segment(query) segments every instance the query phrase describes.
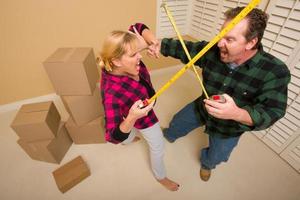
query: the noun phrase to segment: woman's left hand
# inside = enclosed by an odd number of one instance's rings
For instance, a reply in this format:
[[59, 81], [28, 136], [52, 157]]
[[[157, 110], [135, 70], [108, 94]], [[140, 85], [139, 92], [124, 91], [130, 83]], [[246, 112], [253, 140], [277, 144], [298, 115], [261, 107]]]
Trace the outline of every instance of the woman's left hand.
[[133, 27], [134, 33], [135, 33], [140, 42], [141, 46], [141, 50], [147, 48], [147, 54], [151, 57], [159, 58], [160, 48], [161, 43], [157, 39], [152, 32], [148, 29], [144, 29], [142, 33], [142, 35], [138, 32], [134, 26]]

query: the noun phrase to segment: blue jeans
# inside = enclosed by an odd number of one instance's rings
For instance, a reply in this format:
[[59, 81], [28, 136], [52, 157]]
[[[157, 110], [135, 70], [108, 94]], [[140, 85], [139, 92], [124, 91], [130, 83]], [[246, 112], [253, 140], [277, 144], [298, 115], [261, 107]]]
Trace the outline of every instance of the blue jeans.
[[[177, 113], [175, 115], [171, 121], [168, 128], [164, 130], [164, 136], [168, 141], [173, 142], [177, 139], [186, 135], [195, 129], [201, 126], [205, 125], [205, 121], [206, 121], [199, 111], [195, 102], [191, 102], [182, 109]], [[201, 167], [208, 169], [213, 169], [219, 164], [228, 160], [231, 153], [234, 148], [238, 143], [240, 137], [222, 138], [215, 136], [209, 136], [209, 147], [201, 149], [200, 157]]]

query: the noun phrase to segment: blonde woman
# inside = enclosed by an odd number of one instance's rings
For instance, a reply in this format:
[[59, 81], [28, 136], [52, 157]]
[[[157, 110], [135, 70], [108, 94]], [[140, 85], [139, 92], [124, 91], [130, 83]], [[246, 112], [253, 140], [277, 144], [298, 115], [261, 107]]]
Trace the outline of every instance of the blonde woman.
[[106, 123], [106, 141], [117, 144], [120, 143], [127, 144], [140, 139], [135, 135], [139, 131], [149, 145], [151, 167], [156, 180], [168, 189], [172, 191], [178, 190], [179, 185], [166, 177], [166, 173], [163, 160], [164, 150], [164, 138], [157, 118], [153, 110], [153, 103], [145, 107], [141, 108], [142, 100], [148, 99], [155, 94], [147, 68], [141, 60], [140, 50], [147, 48], [147, 43], [140, 37], [151, 33], [145, 25], [138, 23], [130, 27], [131, 31], [113, 31], [104, 42], [100, 56], [100, 65], [102, 68], [101, 91], [105, 111]]

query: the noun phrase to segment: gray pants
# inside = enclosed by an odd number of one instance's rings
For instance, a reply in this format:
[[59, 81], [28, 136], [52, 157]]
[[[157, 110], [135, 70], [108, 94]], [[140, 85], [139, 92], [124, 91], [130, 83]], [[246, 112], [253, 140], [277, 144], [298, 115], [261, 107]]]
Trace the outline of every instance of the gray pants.
[[149, 147], [151, 166], [151, 167], [155, 177], [159, 180], [165, 178], [166, 176], [165, 168], [163, 159], [164, 155], [164, 140], [162, 131], [158, 122], [152, 126], [148, 128], [144, 129], [139, 129], [133, 128], [129, 136], [126, 140], [121, 143], [127, 145], [128, 144], [132, 142], [136, 135], [138, 131], [139, 131], [147, 142]]

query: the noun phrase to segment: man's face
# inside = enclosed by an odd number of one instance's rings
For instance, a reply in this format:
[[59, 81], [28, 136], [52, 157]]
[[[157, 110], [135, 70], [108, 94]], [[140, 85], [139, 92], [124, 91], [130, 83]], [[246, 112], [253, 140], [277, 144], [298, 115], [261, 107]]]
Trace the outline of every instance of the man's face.
[[[241, 64], [244, 61], [245, 55], [246, 50], [249, 50], [249, 45], [247, 41], [246, 40], [245, 35], [248, 25], [248, 20], [244, 19], [241, 21], [229, 32], [218, 42], [218, 46], [220, 50], [220, 57], [221, 61], [225, 63], [229, 63], [233, 62], [237, 64]], [[230, 21], [231, 20], [226, 20], [228, 21], [225, 21], [222, 27], [223, 28], [227, 26]]]

